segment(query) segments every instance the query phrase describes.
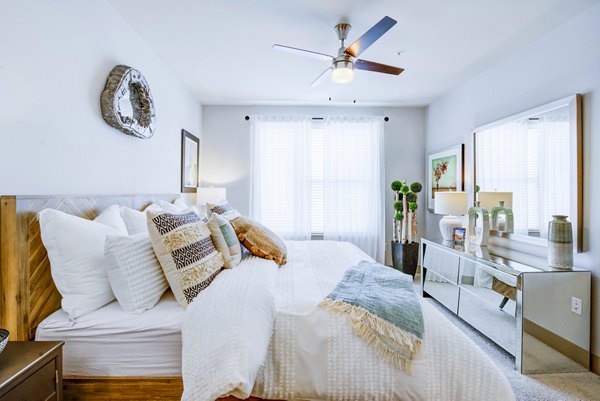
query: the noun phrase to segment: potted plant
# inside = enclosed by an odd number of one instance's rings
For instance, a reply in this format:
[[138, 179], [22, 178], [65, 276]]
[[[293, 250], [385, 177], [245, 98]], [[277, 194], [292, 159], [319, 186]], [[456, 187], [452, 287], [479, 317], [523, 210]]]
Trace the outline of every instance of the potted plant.
[[407, 274], [415, 276], [418, 260], [419, 242], [417, 220], [417, 195], [422, 189], [422, 184], [417, 182], [407, 185], [405, 180], [401, 182], [397, 180], [391, 183], [391, 188], [394, 192], [394, 209], [395, 211], [393, 223], [393, 239], [391, 244], [393, 267]]

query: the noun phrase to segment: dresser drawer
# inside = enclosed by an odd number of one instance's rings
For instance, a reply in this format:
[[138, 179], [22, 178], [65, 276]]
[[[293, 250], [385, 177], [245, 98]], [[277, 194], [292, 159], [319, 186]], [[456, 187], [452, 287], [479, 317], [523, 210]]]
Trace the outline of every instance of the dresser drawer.
[[0, 401], [57, 401], [56, 382], [56, 369], [55, 360], [50, 361], [17, 385], [0, 398]]
[[516, 355], [517, 328], [516, 323], [516, 318], [512, 315], [500, 309], [498, 305], [494, 305], [480, 298], [464, 288], [460, 287], [460, 293], [458, 311], [458, 316], [474, 327], [511, 354]]
[[449, 252], [430, 246], [426, 246], [423, 257], [423, 267], [445, 278], [449, 282], [453, 284], [458, 284], [459, 267], [460, 257]]
[[429, 270], [426, 272], [425, 279], [423, 282], [423, 290], [454, 313], [458, 313], [459, 287], [455, 284], [450, 282], [445, 278]]

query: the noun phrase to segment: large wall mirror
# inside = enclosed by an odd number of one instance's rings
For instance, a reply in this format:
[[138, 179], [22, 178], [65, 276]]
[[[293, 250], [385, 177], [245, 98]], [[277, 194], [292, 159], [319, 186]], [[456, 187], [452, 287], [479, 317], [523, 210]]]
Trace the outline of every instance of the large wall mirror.
[[567, 215], [573, 226], [574, 250], [582, 252], [582, 199], [582, 132], [581, 95], [577, 94], [480, 127], [475, 130], [473, 146], [474, 154], [474, 186], [481, 192], [507, 192], [507, 204], [512, 203], [514, 222], [513, 234], [491, 231], [493, 235], [547, 246], [548, 224], [554, 215]]

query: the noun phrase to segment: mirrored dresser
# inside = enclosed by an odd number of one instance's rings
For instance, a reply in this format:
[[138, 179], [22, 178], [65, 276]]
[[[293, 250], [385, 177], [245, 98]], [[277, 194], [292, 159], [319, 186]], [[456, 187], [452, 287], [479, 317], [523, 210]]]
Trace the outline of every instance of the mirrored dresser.
[[469, 247], [463, 251], [437, 240], [422, 239], [420, 256], [421, 274], [421, 296], [432, 297], [462, 319], [515, 357], [515, 368], [522, 373], [575, 372], [590, 370], [590, 305], [591, 273], [580, 269], [566, 270], [540, 269], [491, 254], [486, 247]]

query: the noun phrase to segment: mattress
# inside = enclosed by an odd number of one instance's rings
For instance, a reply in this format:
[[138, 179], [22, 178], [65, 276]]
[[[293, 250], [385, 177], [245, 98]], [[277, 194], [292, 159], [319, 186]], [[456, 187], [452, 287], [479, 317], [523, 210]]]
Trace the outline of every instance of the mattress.
[[140, 314], [125, 313], [116, 300], [98, 310], [78, 318], [74, 321], [70, 320], [66, 312], [59, 310], [53, 313], [41, 322], [37, 329], [35, 339], [41, 341], [52, 341], [61, 340], [65, 342], [63, 350], [63, 375], [90, 376], [181, 376], [181, 327], [185, 312], [177, 303], [172, 293], [168, 290], [155, 307]]

